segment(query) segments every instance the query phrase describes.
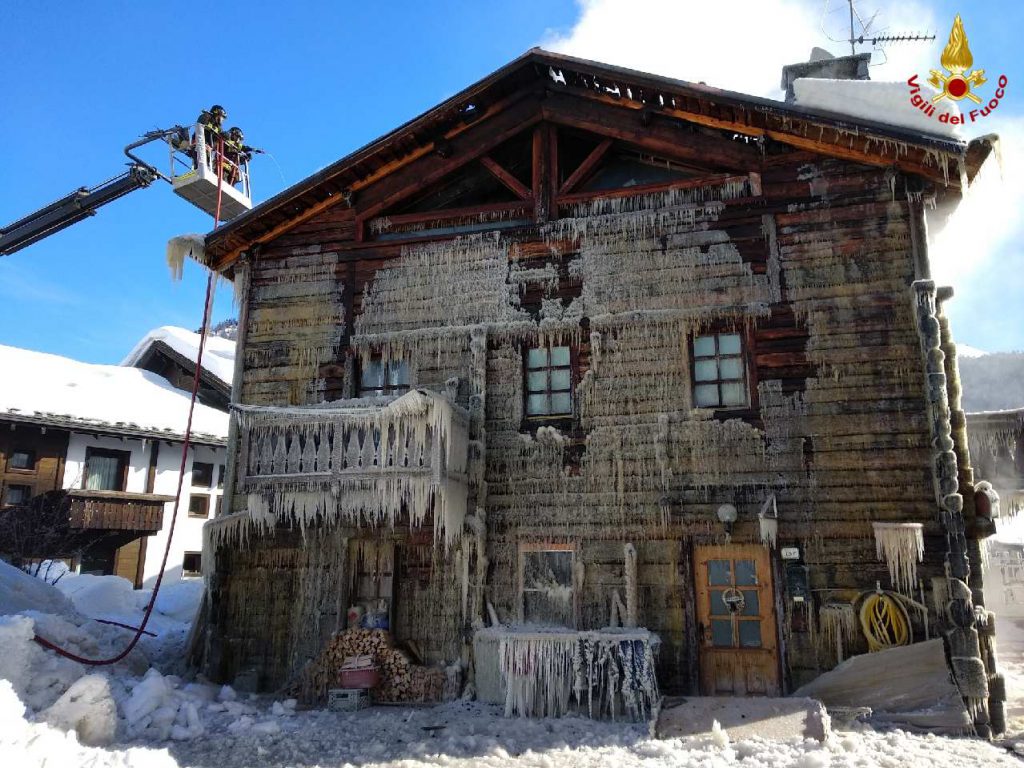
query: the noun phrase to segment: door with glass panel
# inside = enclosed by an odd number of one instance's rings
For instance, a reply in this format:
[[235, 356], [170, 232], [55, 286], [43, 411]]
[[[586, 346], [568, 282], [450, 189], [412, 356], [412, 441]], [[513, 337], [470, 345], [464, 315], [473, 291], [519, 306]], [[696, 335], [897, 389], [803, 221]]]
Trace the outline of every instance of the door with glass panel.
[[697, 546], [695, 554], [695, 577], [699, 639], [701, 691], [706, 695], [780, 695], [777, 634], [769, 553], [762, 545]]

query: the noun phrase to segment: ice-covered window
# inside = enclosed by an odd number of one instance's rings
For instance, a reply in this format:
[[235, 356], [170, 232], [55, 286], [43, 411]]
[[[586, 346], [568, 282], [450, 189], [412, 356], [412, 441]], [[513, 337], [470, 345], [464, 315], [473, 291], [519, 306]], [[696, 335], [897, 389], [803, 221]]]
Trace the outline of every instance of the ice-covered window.
[[405, 361], [395, 360], [384, 361], [379, 357], [374, 357], [364, 363], [360, 372], [360, 378], [359, 397], [371, 397], [403, 394], [409, 390], [409, 381], [408, 366]]
[[561, 626], [574, 626], [574, 616], [573, 562], [575, 554], [570, 546], [549, 545], [522, 545], [520, 553], [520, 562], [522, 582], [522, 604], [523, 620], [528, 623], [550, 624]]
[[83, 487], [89, 490], [124, 491], [126, 487], [127, 471], [130, 456], [129, 452], [90, 448], [86, 448], [86, 455]]
[[572, 415], [572, 369], [570, 348], [565, 346], [531, 348], [527, 350], [526, 365], [526, 416], [537, 418], [564, 416]]
[[726, 332], [694, 336], [692, 344], [693, 362], [694, 406], [704, 408], [746, 407], [750, 404], [742, 335], [736, 332]]

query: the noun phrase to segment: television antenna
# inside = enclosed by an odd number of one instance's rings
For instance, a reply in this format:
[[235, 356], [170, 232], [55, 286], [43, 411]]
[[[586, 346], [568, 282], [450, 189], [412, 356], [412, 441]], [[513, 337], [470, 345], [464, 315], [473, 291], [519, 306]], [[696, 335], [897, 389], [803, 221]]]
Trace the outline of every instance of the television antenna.
[[866, 21], [856, 6], [854, 0], [847, 0], [849, 25], [848, 31], [849, 36], [845, 38], [836, 38], [825, 29], [826, 17], [835, 11], [832, 7], [835, 0], [825, 0], [820, 25], [821, 33], [831, 41], [849, 44], [851, 56], [856, 54], [858, 45], [869, 44], [885, 57], [885, 44], [907, 42], [924, 42], [936, 40], [935, 34], [908, 33], [904, 34], [885, 34], [886, 30], [882, 28], [877, 34], [874, 29], [879, 14], [876, 10]]

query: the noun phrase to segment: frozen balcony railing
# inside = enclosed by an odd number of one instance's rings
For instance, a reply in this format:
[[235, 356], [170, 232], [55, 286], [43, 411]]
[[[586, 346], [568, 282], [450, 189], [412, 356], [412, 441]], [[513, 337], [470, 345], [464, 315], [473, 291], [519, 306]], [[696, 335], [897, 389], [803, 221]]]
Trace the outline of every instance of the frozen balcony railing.
[[248, 495], [248, 517], [263, 524], [293, 517], [301, 526], [317, 518], [336, 518], [348, 525], [393, 525], [407, 520], [410, 525], [420, 526], [432, 515], [436, 540], [451, 541], [461, 529], [466, 507], [465, 479], [468, 443], [468, 415], [441, 395], [416, 389], [389, 401], [351, 400], [313, 407], [236, 407], [239, 436], [239, 490]]

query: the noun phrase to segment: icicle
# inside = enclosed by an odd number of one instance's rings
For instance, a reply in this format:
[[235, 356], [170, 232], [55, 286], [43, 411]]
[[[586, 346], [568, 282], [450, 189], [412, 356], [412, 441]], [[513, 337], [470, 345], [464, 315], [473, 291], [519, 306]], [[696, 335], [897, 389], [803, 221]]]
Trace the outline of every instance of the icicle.
[[624, 626], [628, 628], [637, 628], [638, 600], [637, 567], [637, 553], [633, 544], [627, 542], [624, 546], [624, 563], [626, 606]]
[[481, 648], [497, 639], [499, 643], [498, 661], [505, 690], [505, 716], [560, 717], [584, 706], [591, 717], [617, 717], [622, 704], [632, 720], [647, 719], [659, 697], [654, 670], [653, 636], [647, 630], [588, 632], [556, 631], [545, 632], [491, 629], [477, 631], [475, 646]]
[[911, 596], [917, 581], [917, 563], [923, 561], [924, 547], [922, 523], [884, 523], [874, 522], [873, 526], [877, 558], [886, 562], [893, 588]]
[[844, 651], [848, 650], [856, 640], [858, 629], [858, 624], [856, 614], [852, 605], [847, 603], [831, 603], [822, 606], [819, 611], [820, 633], [817, 639], [822, 650], [835, 652], [837, 663], [841, 663], [845, 657]]
[[762, 506], [758, 514], [760, 538], [761, 544], [774, 550], [777, 546], [778, 524], [778, 513], [775, 494], [771, 493]]
[[205, 237], [200, 234], [186, 234], [173, 237], [167, 242], [166, 257], [167, 262], [173, 280], [178, 281], [182, 280], [185, 258], [191, 256], [201, 264], [205, 264]]

